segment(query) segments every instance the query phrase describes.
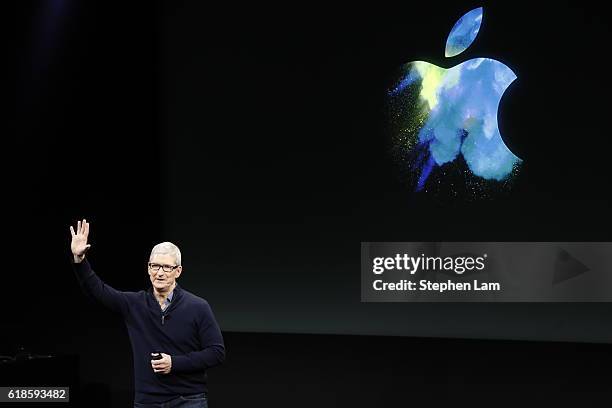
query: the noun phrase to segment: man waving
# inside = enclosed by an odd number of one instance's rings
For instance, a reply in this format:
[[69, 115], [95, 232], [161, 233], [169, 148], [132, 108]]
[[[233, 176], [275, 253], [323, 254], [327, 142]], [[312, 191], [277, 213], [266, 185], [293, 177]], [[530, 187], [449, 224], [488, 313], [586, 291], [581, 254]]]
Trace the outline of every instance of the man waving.
[[182, 272], [180, 248], [169, 242], [163, 242], [153, 247], [147, 267], [152, 287], [136, 292], [119, 291], [104, 283], [91, 268], [85, 252], [92, 246], [88, 242], [90, 224], [85, 219], [77, 222], [77, 231], [70, 225], [72, 265], [83, 292], [124, 318], [132, 347], [135, 382], [134, 407], [207, 407], [208, 393], [206, 382], [206, 370], [222, 363], [225, 358], [225, 347], [220, 329], [207, 301], [182, 288], [176, 281]]

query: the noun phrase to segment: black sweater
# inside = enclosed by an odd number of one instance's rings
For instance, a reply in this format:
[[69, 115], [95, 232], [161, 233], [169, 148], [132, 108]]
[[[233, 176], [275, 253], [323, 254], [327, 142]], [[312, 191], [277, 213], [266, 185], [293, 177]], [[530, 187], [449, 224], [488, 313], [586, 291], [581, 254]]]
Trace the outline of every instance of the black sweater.
[[[136, 292], [119, 291], [106, 284], [94, 273], [87, 259], [80, 263], [71, 262], [81, 287], [84, 292], [108, 308], [121, 314], [127, 327], [132, 348], [135, 386], [135, 401], [141, 403], [163, 402], [179, 395], [207, 392], [206, 381], [206, 369], [223, 363], [225, 356], [224, 342], [218, 325], [207, 301], [187, 291], [176, 284], [171, 303], [163, 312], [153, 293], [152, 287]], [[161, 352], [171, 355], [171, 370], [170, 374], [154, 373], [151, 362], [151, 352]]]

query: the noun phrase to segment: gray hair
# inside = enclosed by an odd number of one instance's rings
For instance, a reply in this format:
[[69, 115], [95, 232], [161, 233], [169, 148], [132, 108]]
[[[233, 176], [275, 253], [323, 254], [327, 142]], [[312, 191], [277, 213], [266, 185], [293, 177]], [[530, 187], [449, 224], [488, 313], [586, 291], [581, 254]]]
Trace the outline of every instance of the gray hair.
[[181, 253], [178, 247], [174, 244], [170, 242], [163, 242], [154, 246], [150, 254], [149, 262], [155, 254], [170, 255], [174, 256], [177, 265], [181, 265]]

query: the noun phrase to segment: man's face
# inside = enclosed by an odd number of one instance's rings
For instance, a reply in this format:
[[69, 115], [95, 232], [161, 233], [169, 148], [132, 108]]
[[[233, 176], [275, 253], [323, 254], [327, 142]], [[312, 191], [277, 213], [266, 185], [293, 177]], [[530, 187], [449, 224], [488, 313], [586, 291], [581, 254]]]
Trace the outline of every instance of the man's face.
[[154, 288], [160, 291], [164, 291], [170, 288], [174, 285], [175, 281], [181, 273], [182, 267], [176, 265], [176, 260], [172, 255], [160, 254], [154, 254], [149, 263], [148, 270], [150, 279]]

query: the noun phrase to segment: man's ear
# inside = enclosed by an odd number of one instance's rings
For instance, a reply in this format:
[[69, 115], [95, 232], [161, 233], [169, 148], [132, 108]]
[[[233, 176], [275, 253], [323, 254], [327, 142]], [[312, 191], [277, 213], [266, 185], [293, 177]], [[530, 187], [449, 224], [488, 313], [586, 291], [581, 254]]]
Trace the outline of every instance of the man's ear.
[[182, 266], [178, 266], [177, 270], [176, 268], [177, 272], [176, 278], [178, 278], [182, 272]]

